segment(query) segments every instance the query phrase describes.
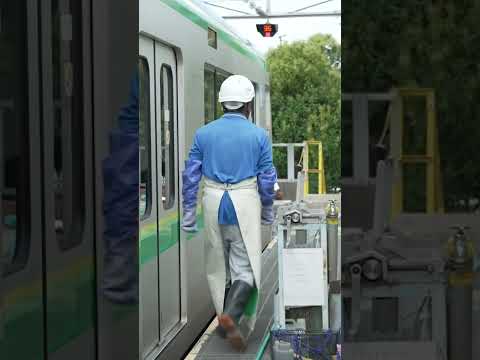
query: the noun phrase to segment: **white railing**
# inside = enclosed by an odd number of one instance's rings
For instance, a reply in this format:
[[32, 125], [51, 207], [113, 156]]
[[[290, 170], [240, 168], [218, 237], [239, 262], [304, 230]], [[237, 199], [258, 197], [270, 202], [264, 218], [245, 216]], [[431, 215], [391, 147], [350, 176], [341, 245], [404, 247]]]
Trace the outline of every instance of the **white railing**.
[[282, 178], [277, 179], [280, 181], [294, 181], [296, 180], [295, 175], [296, 171], [295, 170], [296, 163], [295, 162], [295, 148], [304, 148], [304, 144], [302, 143], [277, 143], [272, 145], [273, 148], [287, 148], [287, 177], [286, 179]]

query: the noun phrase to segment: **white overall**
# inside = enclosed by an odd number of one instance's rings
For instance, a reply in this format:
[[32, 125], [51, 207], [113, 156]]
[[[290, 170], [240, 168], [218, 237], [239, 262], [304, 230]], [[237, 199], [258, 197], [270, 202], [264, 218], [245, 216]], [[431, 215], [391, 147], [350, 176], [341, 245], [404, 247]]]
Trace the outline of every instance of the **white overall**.
[[218, 222], [218, 215], [219, 207], [224, 191], [228, 192], [234, 206], [243, 240], [247, 251], [255, 282], [256, 290], [252, 291], [252, 295], [247, 306], [250, 310], [246, 310], [241, 322], [245, 323], [249, 332], [253, 330], [256, 318], [256, 309], [261, 279], [261, 204], [258, 192], [256, 178], [251, 178], [236, 184], [221, 184], [205, 178], [205, 184], [203, 198], [203, 206], [205, 219], [206, 239], [205, 245], [206, 273], [211, 295], [218, 315], [222, 314], [224, 306], [224, 294], [227, 274], [224, 253], [223, 241]]

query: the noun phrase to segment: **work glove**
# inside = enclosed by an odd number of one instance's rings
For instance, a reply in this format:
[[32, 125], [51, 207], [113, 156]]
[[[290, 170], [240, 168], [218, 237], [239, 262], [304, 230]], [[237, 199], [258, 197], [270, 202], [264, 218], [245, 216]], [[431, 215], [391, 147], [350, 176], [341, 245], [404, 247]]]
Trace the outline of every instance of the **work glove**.
[[261, 221], [262, 225], [269, 225], [273, 224], [274, 218], [273, 205], [263, 205], [261, 211]]
[[183, 213], [182, 225], [182, 229], [186, 232], [191, 233], [195, 233], [198, 231], [196, 223], [196, 208], [194, 207], [192, 208], [184, 208]]

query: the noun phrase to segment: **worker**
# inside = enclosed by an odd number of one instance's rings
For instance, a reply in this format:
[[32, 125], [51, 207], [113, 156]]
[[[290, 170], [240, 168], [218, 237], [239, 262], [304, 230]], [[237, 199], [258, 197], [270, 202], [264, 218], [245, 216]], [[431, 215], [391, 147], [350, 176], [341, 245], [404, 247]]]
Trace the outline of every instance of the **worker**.
[[196, 217], [197, 195], [201, 178], [205, 177], [203, 200], [204, 219], [206, 235], [205, 250], [206, 273], [209, 287], [218, 318], [221, 331], [235, 349], [242, 350], [246, 348], [246, 340], [254, 327], [256, 316], [256, 301], [260, 292], [261, 276], [261, 224], [271, 224], [273, 220], [273, 201], [275, 196], [274, 185], [277, 179], [276, 171], [273, 165], [271, 143], [266, 131], [248, 120], [252, 110], [255, 93], [253, 84], [246, 77], [239, 75], [232, 75], [222, 83], [219, 93], [219, 102], [223, 105], [224, 115], [218, 119], [200, 128], [196, 132], [183, 175], [183, 210], [182, 229], [188, 232], [196, 232]]

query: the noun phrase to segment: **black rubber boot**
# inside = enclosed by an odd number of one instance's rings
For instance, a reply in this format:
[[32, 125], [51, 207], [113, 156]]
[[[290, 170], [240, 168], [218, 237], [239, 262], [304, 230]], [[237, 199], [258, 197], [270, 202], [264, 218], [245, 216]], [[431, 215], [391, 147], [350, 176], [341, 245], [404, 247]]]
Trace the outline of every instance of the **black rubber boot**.
[[253, 287], [243, 281], [238, 280], [233, 283], [225, 302], [224, 313], [219, 318], [219, 324], [225, 331], [227, 335], [227, 338], [235, 349], [241, 351], [245, 350], [246, 346], [246, 341], [238, 327], [240, 319], [247, 303]]
[[[226, 333], [224, 329], [219, 324], [216, 329], [217, 334], [222, 338], [226, 338]], [[224, 311], [228, 295], [231, 286], [230, 282], [228, 286], [229, 287], [225, 287], [224, 300]]]

